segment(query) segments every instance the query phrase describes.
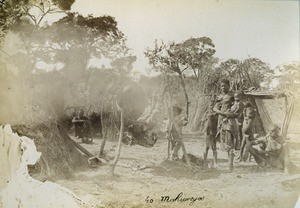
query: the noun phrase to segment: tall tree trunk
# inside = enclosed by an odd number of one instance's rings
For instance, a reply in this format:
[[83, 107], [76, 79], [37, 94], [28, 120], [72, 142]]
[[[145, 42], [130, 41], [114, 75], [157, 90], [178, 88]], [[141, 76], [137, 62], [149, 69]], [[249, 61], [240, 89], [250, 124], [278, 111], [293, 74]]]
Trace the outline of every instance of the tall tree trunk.
[[186, 117], [188, 121], [189, 113], [189, 105], [190, 103], [186, 89], [185, 83], [183, 77], [182, 73], [181, 72], [177, 74], [179, 74], [179, 76], [181, 83], [184, 93], [186, 102]]
[[121, 149], [123, 136], [124, 130], [124, 113], [122, 108], [121, 111], [121, 123], [119, 135], [118, 147], [115, 158], [114, 159], [110, 166], [110, 174], [113, 175], [114, 175], [115, 165], [116, 167], [116, 165], [119, 160]]
[[107, 139], [107, 129], [104, 129], [104, 118], [103, 114], [104, 110], [104, 98], [103, 96], [102, 101], [100, 113], [101, 125], [101, 130], [103, 141], [102, 141], [99, 153], [99, 157], [101, 157], [103, 155], [104, 149]]

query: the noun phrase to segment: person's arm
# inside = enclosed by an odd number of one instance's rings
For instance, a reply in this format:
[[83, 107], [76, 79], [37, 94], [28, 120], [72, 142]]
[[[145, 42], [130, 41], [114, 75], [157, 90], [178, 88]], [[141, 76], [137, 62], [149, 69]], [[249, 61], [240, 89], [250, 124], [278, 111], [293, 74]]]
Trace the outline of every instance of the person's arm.
[[221, 104], [219, 100], [215, 105], [213, 109], [213, 110], [215, 113], [220, 114], [222, 113], [220, 109], [221, 108]]
[[265, 144], [265, 138], [261, 139], [260, 139], [252, 141], [247, 143], [246, 146], [246, 147], [250, 148], [248, 147], [260, 144]]
[[257, 145], [265, 142], [262, 140], [255, 140], [253, 141], [252, 141], [248, 144], [251, 146]]
[[228, 118], [234, 118], [238, 117], [239, 114], [238, 113], [226, 112], [222, 114]]
[[75, 120], [74, 123], [78, 123], [87, 122], [85, 120]]
[[219, 109], [221, 109], [221, 105], [220, 101], [218, 102], [217, 102], [213, 109], [213, 111], [217, 114], [224, 116], [228, 118], [234, 118], [238, 116], [238, 115], [237, 113], [233, 113], [229, 111], [224, 112]]
[[77, 119], [79, 118], [74, 117], [72, 121], [74, 123], [78, 123], [87, 122], [87, 120]]
[[280, 154], [280, 153], [282, 149], [282, 144], [275, 140], [276, 141], [271, 141], [273, 142], [273, 146], [272, 144], [271, 147], [268, 151], [269, 154], [272, 155], [276, 155]]
[[236, 104], [237, 108], [235, 109], [234, 113], [240, 114], [244, 108], [244, 107], [243, 103], [240, 102]]
[[[266, 146], [267, 144], [267, 140], [264, 136], [264, 138], [252, 141], [245, 146], [249, 146], [246, 148], [250, 148], [248, 147], [256, 145], [262, 144], [260, 145]], [[265, 148], [260, 148], [259, 151], [260, 153], [269, 154], [270, 154], [270, 152], [265, 150]]]
[[172, 126], [173, 124], [171, 120], [169, 118], [166, 125], [166, 131], [169, 135], [171, 132]]
[[235, 118], [239, 115], [237, 113], [233, 113], [228, 110], [229, 111], [224, 112], [219, 110], [218, 114], [223, 116], [227, 118]]

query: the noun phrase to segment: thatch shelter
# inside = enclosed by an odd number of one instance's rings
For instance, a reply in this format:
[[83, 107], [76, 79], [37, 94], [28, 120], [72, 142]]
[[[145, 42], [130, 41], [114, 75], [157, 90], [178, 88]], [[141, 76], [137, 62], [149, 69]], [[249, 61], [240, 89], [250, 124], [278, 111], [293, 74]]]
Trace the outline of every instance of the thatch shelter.
[[284, 140], [287, 134], [289, 124], [291, 120], [291, 117], [293, 113], [294, 106], [294, 102], [295, 100], [293, 95], [282, 92], [276, 91], [245, 91], [244, 93], [247, 98], [251, 101], [255, 103], [255, 106], [258, 112], [258, 125], [262, 125], [262, 129], [258, 132], [256, 133], [262, 133], [262, 130], [264, 134], [265, 134], [270, 131], [270, 130], [273, 124], [274, 126], [274, 121], [272, 120], [266, 107], [263, 101], [265, 100], [272, 99], [274, 100], [279, 99], [284, 99], [285, 109], [283, 121], [282, 120], [281, 133], [281, 134]]

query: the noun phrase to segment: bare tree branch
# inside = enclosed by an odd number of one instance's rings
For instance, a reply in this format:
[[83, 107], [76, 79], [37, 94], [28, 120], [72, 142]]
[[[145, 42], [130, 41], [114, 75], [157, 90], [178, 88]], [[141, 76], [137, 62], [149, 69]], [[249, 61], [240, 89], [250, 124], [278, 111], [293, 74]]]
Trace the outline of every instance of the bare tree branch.
[[0, 47], [0, 51], [4, 53], [6, 55], [10, 57], [11, 56]]
[[39, 9], [43, 14], [44, 12], [44, 10], [40, 7], [36, 5], [33, 5], [33, 7], [35, 7]]

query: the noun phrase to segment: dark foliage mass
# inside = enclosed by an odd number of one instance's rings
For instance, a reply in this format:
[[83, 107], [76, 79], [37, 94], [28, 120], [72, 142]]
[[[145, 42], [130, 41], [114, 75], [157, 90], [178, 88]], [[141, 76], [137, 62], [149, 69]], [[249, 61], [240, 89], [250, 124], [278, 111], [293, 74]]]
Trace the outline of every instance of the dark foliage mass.
[[76, 0], [53, 0], [53, 2], [59, 6], [62, 10], [70, 10], [72, 5], [75, 1]]

